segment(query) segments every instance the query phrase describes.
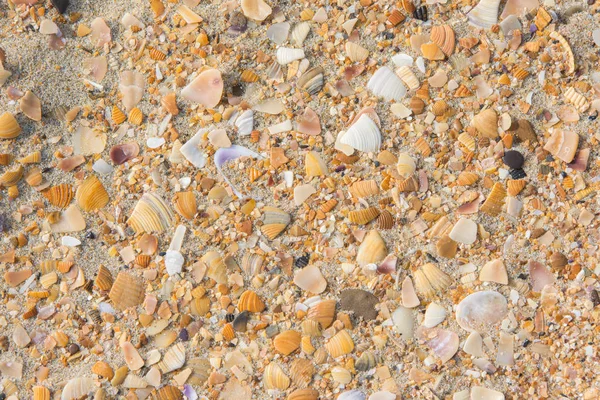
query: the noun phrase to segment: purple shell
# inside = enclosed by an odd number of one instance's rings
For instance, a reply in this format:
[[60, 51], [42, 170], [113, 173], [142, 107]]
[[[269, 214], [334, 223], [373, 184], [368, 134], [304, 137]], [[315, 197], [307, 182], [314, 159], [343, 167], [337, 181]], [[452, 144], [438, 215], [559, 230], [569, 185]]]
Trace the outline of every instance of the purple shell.
[[227, 162], [244, 156], [256, 158], [263, 158], [261, 155], [249, 149], [242, 146], [237, 145], [233, 145], [227, 148], [221, 148], [216, 151], [214, 155], [214, 161], [217, 169], [220, 174], [223, 178], [229, 185], [232, 189], [235, 194], [241, 199], [245, 197], [229, 180], [225, 175], [221, 167]]

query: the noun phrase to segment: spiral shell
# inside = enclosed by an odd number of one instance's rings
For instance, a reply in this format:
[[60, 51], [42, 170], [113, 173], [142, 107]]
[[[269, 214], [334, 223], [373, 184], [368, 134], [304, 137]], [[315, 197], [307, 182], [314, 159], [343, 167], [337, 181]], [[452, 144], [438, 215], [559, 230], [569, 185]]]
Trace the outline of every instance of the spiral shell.
[[290, 385], [290, 378], [285, 374], [280, 365], [275, 362], [271, 362], [265, 369], [263, 376], [263, 382], [265, 389], [273, 389], [286, 390]]
[[166, 54], [159, 50], [155, 48], [153, 48], [149, 50], [149, 54], [150, 58], [156, 61], [162, 61], [166, 59]]
[[193, 219], [196, 213], [197, 209], [196, 199], [192, 191], [185, 192], [180, 192], [176, 193], [173, 202], [174, 202], [176, 211], [180, 214], [185, 218], [189, 220]]
[[241, 295], [238, 301], [238, 307], [239, 311], [248, 311], [253, 313], [262, 312], [266, 308], [265, 304], [259, 297], [255, 292], [248, 290]]
[[310, 24], [307, 22], [301, 22], [295, 26], [291, 33], [291, 38], [294, 43], [299, 46], [301, 46], [308, 35], [310, 31]]
[[69, 184], [64, 183], [59, 185], [52, 187], [42, 193], [45, 198], [52, 204], [60, 208], [64, 208], [69, 205], [74, 196], [73, 187]]
[[263, 224], [261, 227], [261, 232], [268, 238], [272, 240], [280, 234], [287, 226], [290, 223], [291, 219], [290, 215], [282, 210], [277, 208], [268, 206], [269, 207], [265, 207], [263, 215]]
[[21, 128], [16, 120], [13, 115], [8, 112], [4, 112], [0, 117], [0, 139], [13, 139], [17, 137], [21, 132]]
[[112, 301], [115, 308], [122, 310], [141, 304], [145, 294], [145, 290], [143, 282], [128, 272], [120, 272], [113, 284], [109, 293], [109, 297]]
[[40, 151], [37, 151], [30, 153], [24, 157], [21, 158], [17, 160], [19, 163], [24, 164], [35, 164], [40, 163], [41, 159], [41, 153]]
[[351, 353], [354, 349], [354, 343], [350, 335], [347, 330], [343, 329], [330, 339], [325, 345], [325, 347], [330, 356], [334, 358], [340, 357], [340, 356]]
[[348, 217], [353, 224], [363, 225], [367, 224], [378, 217], [380, 213], [377, 207], [368, 207], [370, 208], [359, 210], [351, 211], [348, 216]]
[[166, 203], [156, 195], [152, 193], [145, 193], [140, 199], [136, 205], [130, 217], [127, 222], [137, 233], [144, 232], [148, 233], [155, 232], [162, 232], [174, 223], [174, 215]]

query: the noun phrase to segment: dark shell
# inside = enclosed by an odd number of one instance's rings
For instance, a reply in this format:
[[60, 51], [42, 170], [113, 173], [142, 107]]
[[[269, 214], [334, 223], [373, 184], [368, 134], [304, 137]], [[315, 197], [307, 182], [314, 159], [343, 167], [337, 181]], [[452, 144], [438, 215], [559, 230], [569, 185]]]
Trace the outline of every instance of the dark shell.
[[511, 168], [515, 169], [519, 169], [523, 166], [525, 159], [524, 161], [524, 157], [520, 152], [513, 150], [509, 150], [511, 151], [507, 151], [504, 153], [503, 160], [504, 164], [505, 164]]
[[65, 13], [66, 10], [69, 4], [69, 0], [52, 0], [52, 3], [55, 8], [62, 14]]
[[245, 332], [247, 329], [247, 325], [249, 318], [249, 312], [247, 311], [242, 311], [241, 313], [236, 316], [232, 323], [232, 326], [235, 331], [240, 332]]
[[509, 172], [511, 178], [516, 180], [525, 178], [527, 176], [523, 169], [511, 169]]
[[113, 146], [110, 151], [110, 158], [116, 165], [120, 165], [136, 157], [139, 153], [139, 148], [138, 144], [134, 142], [123, 144]]
[[425, 22], [426, 21], [428, 20], [428, 14], [427, 7], [423, 5], [416, 9], [413, 15], [413, 17], [420, 20]]

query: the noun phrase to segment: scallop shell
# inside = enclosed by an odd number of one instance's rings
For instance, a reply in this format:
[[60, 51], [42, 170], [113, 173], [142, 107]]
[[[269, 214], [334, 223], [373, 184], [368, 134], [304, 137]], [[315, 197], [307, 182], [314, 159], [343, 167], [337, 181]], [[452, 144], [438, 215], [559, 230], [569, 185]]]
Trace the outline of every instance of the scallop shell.
[[157, 390], [152, 399], [155, 400], [183, 400], [184, 396], [181, 390], [174, 386], [170, 385], [167, 385]]
[[479, 178], [479, 176], [472, 172], [464, 171], [459, 174], [459, 175], [456, 182], [460, 185], [463, 186], [468, 186], [474, 184]]
[[156, 195], [152, 193], [145, 193], [140, 199], [136, 205], [130, 217], [126, 222], [132, 227], [136, 233], [144, 232], [148, 233], [155, 232], [162, 232], [172, 225], [174, 221], [174, 216], [172, 212], [164, 201]]
[[437, 44], [433, 43], [425, 43], [420, 46], [421, 53], [426, 60], [438, 61], [444, 60], [445, 55], [441, 48]]
[[9, 170], [0, 175], [0, 187], [4, 186], [5, 187], [15, 186], [20, 180], [23, 177], [24, 171], [23, 165], [19, 165]]
[[492, 139], [496, 139], [498, 136], [498, 116], [495, 111], [490, 109], [486, 109], [475, 116], [473, 120], [473, 125], [477, 130], [481, 136]]
[[19, 163], [24, 164], [36, 164], [41, 162], [41, 153], [40, 151], [37, 151], [30, 153], [24, 157], [17, 160]]
[[291, 219], [290, 215], [282, 210], [274, 207], [266, 206], [263, 212], [263, 224], [261, 227], [261, 232], [268, 238], [272, 240], [280, 234], [287, 226], [290, 223]]
[[263, 383], [266, 390], [273, 389], [286, 390], [290, 385], [290, 379], [284, 372], [278, 363], [272, 361], [265, 369], [263, 375]]
[[74, 196], [73, 187], [69, 184], [64, 183], [59, 185], [52, 187], [42, 192], [43, 196], [52, 204], [60, 208], [66, 208], [71, 202]]
[[42, 116], [41, 107], [41, 103], [38, 97], [28, 90], [23, 97], [19, 100], [19, 105], [23, 113], [29, 118], [35, 121], [41, 121]]
[[320, 270], [317, 266], [313, 265], [309, 265], [296, 273], [294, 277], [294, 283], [300, 288], [309, 292], [317, 294], [321, 293], [325, 290], [327, 286], [327, 282], [323, 276]]
[[369, 51], [363, 47], [353, 42], [347, 41], [345, 47], [346, 53], [349, 59], [353, 62], [360, 62], [365, 61], [369, 54]]
[[249, 109], [245, 111], [240, 115], [239, 115], [235, 121], [235, 125], [238, 129], [238, 136], [246, 136], [250, 135], [254, 128], [254, 124], [253, 111]]
[[185, 218], [189, 220], [193, 219], [196, 213], [197, 209], [196, 199], [194, 194], [191, 190], [186, 192], [180, 192], [176, 193], [173, 200], [175, 207], [176, 211], [180, 214]]
[[452, 283], [451, 277], [435, 266], [434, 264], [429, 263], [424, 265], [414, 273], [415, 286], [418, 292], [429, 298], [434, 296], [436, 290], [442, 292]]
[[504, 200], [507, 194], [507, 193], [503, 185], [499, 181], [493, 186], [491, 191], [487, 198], [479, 210], [490, 215], [495, 216], [499, 214], [502, 210], [504, 204]]
[[524, 189], [526, 185], [526, 181], [522, 179], [518, 179], [520, 180], [508, 180], [507, 183], [507, 192], [509, 196], [516, 196]]
[[381, 145], [382, 139], [380, 131], [377, 125], [367, 114], [363, 114], [345, 133], [340, 139], [340, 143], [347, 145], [357, 150], [364, 152], [378, 152]]
[[368, 207], [370, 208], [359, 210], [351, 211], [348, 216], [348, 217], [353, 224], [363, 225], [367, 224], [378, 217], [380, 213], [377, 207]]
[[471, 10], [467, 14], [470, 24], [483, 29], [489, 29], [498, 22], [498, 11], [500, 3], [500, 0], [482, 0]]
[[253, 20], [258, 21], [263, 21], [271, 14], [272, 10], [270, 6], [266, 2], [262, 0], [242, 0], [241, 5], [244, 16]]
[[386, 245], [379, 233], [375, 230], [370, 230], [367, 234], [358, 249], [357, 254], [357, 263], [362, 266], [373, 263], [376, 263], [384, 259], [388, 252]]
[[200, 297], [202, 298], [197, 298], [193, 299], [190, 305], [190, 308], [193, 315], [198, 316], [203, 316], [207, 314], [210, 310], [210, 305], [211, 303], [209, 298], [207, 297]]
[[40, 386], [34, 386], [33, 389], [33, 400], [49, 400], [51, 399], [50, 392], [46, 387]]
[[307, 318], [314, 321], [318, 322], [323, 329], [327, 328], [333, 323], [335, 315], [336, 307], [336, 300], [323, 300], [310, 307], [307, 313]]
[[221, 99], [224, 85], [220, 70], [212, 68], [203, 71], [181, 91], [181, 95], [186, 99], [193, 102], [198, 103], [208, 108], [213, 108], [218, 105]]
[[428, 327], [426, 328], [431, 328], [443, 322], [447, 315], [446, 309], [434, 302], [431, 302], [427, 307], [423, 321], [423, 326]]
[[91, 175], [83, 181], [83, 182], [77, 189], [76, 195], [77, 205], [85, 211], [94, 211], [102, 208], [108, 204], [109, 200], [108, 194], [99, 179], [95, 176]]
[[379, 188], [375, 180], [362, 180], [364, 181], [359, 181], [352, 184], [349, 190], [352, 195], [357, 198], [366, 198], [375, 195], [379, 193]]
[[413, 72], [409, 66], [402, 66], [396, 69], [396, 73], [406, 85], [410, 91], [416, 89], [421, 85], [417, 77]]
[[292, 353], [300, 347], [301, 335], [297, 331], [291, 330], [287, 330], [280, 333], [274, 338], [273, 345], [278, 352], [284, 355], [288, 355]]
[[164, 375], [165, 374], [174, 371], [182, 367], [185, 363], [186, 356], [185, 353], [185, 348], [181, 342], [173, 346], [164, 354], [163, 359], [159, 362], [158, 366]]
[[350, 335], [347, 330], [343, 329], [330, 339], [325, 345], [327, 351], [331, 357], [335, 358], [351, 353], [354, 349], [354, 343]]
[[[566, 73], [570, 75], [575, 72], [575, 61], [573, 53], [571, 48], [569, 44], [565, 38], [557, 31], [552, 31], [549, 36], [560, 43], [567, 55], [567, 68]], [[544, 10], [541, 6], [539, 10]], [[536, 20], [537, 23], [537, 17]], [[539, 11], [538, 14], [539, 16]]]
[[80, 377], [69, 380], [62, 390], [61, 396], [61, 400], [76, 400], [88, 395], [92, 391], [96, 389], [96, 385], [94, 380], [90, 378], [84, 378]]
[[479, 276], [479, 280], [483, 282], [495, 282], [500, 284], [507, 285], [508, 283], [508, 277], [506, 269], [502, 260], [496, 259], [488, 262], [483, 266], [480, 272]]
[[262, 312], [266, 307], [264, 303], [254, 291], [246, 290], [240, 297], [238, 303], [238, 309], [240, 312], [244, 311], [248, 311], [254, 313], [258, 312]]
[[305, 388], [307, 389], [298, 389], [294, 391], [288, 395], [287, 400], [318, 400], [319, 398], [319, 393], [317, 390], [313, 389]]
[[405, 153], [400, 153], [398, 156], [397, 169], [398, 173], [403, 177], [408, 177], [413, 175], [416, 170], [416, 164], [413, 158], [409, 154]]
[[290, 376], [293, 383], [300, 388], [307, 388], [310, 384], [312, 380], [315, 370], [314, 366], [312, 362], [306, 359], [302, 358], [297, 358], [291, 363], [290, 370]]
[[431, 32], [430, 38], [432, 42], [436, 44], [442, 51], [445, 55], [449, 57], [453, 54], [455, 45], [455, 35], [453, 29], [448, 25], [443, 25], [441, 26], [436, 26], [432, 27]]
[[476, 145], [475, 138], [472, 137], [469, 133], [465, 132], [463, 132], [458, 136], [457, 140], [466, 148], [471, 152], [475, 151]]
[[401, 101], [406, 94], [406, 89], [401, 80], [390, 68], [383, 66], [376, 71], [370, 79], [367, 85], [368, 89], [377, 97], [382, 97], [387, 101], [395, 100], [396, 101]]
[[296, 86], [306, 91], [311, 95], [315, 95], [322, 89], [324, 82], [324, 71], [322, 67], [315, 67], [305, 72], [298, 80]]
[[305, 319], [301, 324], [302, 332], [304, 335], [313, 336], [321, 336], [322, 332], [321, 333], [321, 328], [318, 322], [309, 319]]
[[145, 290], [143, 282], [133, 275], [126, 272], [120, 272], [117, 277], [112, 286], [108, 297], [112, 300], [114, 307], [120, 310], [126, 309], [130, 307], [134, 307], [142, 303], [145, 294]]
[[310, 31], [310, 24], [307, 22], [300, 22], [300, 23], [296, 25], [292, 31], [291, 36], [292, 41], [296, 44], [296, 45], [301, 46], [308, 35]]
[[306, 56], [303, 49], [288, 48], [284, 47], [277, 48], [276, 56], [277, 60], [280, 65], [286, 65], [294, 61], [302, 59]]

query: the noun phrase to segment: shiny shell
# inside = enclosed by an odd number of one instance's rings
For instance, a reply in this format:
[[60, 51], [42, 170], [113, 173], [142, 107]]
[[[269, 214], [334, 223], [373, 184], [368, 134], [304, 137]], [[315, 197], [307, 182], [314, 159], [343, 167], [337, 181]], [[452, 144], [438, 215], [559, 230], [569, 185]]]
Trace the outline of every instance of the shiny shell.
[[179, 192], [175, 194], [173, 201], [176, 211], [185, 218], [189, 220], [192, 220], [197, 211], [197, 205], [195, 195], [191, 190], [186, 192]]
[[106, 362], [102, 361], [97, 361], [92, 367], [91, 371], [95, 374], [107, 379], [110, 380], [113, 378], [114, 374], [113, 368]]
[[122, 310], [141, 304], [145, 294], [145, 289], [142, 281], [130, 273], [126, 272], [120, 272], [117, 277], [112, 286], [109, 295], [109, 297], [112, 301], [115, 308]]
[[263, 224], [261, 227], [261, 231], [268, 239], [272, 240], [280, 234], [287, 226], [290, 223], [291, 219], [290, 215], [282, 210], [277, 208], [268, 206], [269, 207], [265, 207], [263, 215]]
[[24, 169], [22, 165], [19, 165], [9, 170], [0, 175], [0, 186], [8, 187], [16, 185], [24, 175]]
[[102, 208], [108, 204], [109, 200], [108, 194], [99, 179], [95, 176], [91, 175], [83, 181], [81, 185], [77, 188], [76, 197], [77, 203], [82, 210], [86, 211], [94, 211]]
[[135, 107], [129, 112], [128, 118], [128, 122], [134, 125], [141, 125], [141, 124], [143, 120], [143, 114], [142, 112], [139, 108]]
[[361, 265], [365, 265], [378, 262], [384, 259], [388, 252], [386, 245], [381, 236], [376, 230], [369, 231], [358, 249], [356, 261]]
[[506, 297], [495, 291], [480, 291], [472, 294], [464, 298], [458, 305], [456, 309], [456, 319], [459, 325], [464, 329], [471, 332], [476, 331], [481, 333], [488, 332], [491, 327], [505, 318], [508, 312]]
[[296, 86], [302, 89], [307, 92], [311, 95], [315, 95], [320, 92], [324, 84], [324, 71], [322, 67], [316, 67], [307, 71], [301, 75], [297, 82]]
[[457, 334], [448, 330], [436, 328], [426, 328], [422, 327], [418, 330], [417, 335], [420, 339], [425, 341], [426, 345], [430, 348], [437, 357], [441, 359], [442, 363], [444, 363], [450, 360], [458, 350], [459, 344], [459, 338]]
[[220, 102], [224, 86], [220, 71], [216, 69], [207, 69], [202, 72], [189, 84], [181, 91], [181, 95], [188, 100], [202, 105], [209, 108], [213, 108]]
[[296, 331], [292, 330], [288, 330], [282, 332], [275, 337], [273, 341], [273, 345], [276, 350], [281, 354], [288, 355], [292, 353], [300, 347], [301, 335]]
[[275, 362], [271, 362], [265, 369], [263, 375], [263, 382], [265, 389], [274, 389], [285, 390], [289, 387], [291, 382], [290, 379], [284, 372], [280, 365]]
[[316, 304], [311, 306], [308, 311], [307, 316], [308, 319], [318, 322], [324, 330], [332, 324], [334, 320], [336, 309], [336, 300], [322, 300]]
[[335, 358], [351, 353], [354, 349], [354, 343], [350, 335], [347, 330], [341, 330], [326, 343], [325, 347], [327, 351], [331, 357]]
[[60, 208], [66, 208], [71, 202], [74, 196], [74, 192], [72, 186], [69, 184], [64, 183], [59, 185], [52, 187], [42, 193], [43, 195], [51, 204]]
[[21, 132], [21, 128], [14, 116], [8, 112], [4, 112], [0, 117], [0, 139], [12, 139], [17, 137]]
[[155, 232], [162, 232], [172, 225], [174, 221], [174, 215], [166, 203], [159, 197], [152, 193], [145, 193], [139, 200], [127, 222], [136, 232], [144, 232], [148, 233]]
[[241, 295], [238, 301], [238, 311], [248, 311], [253, 313], [262, 312], [266, 308], [265, 304], [255, 292], [248, 290]]

